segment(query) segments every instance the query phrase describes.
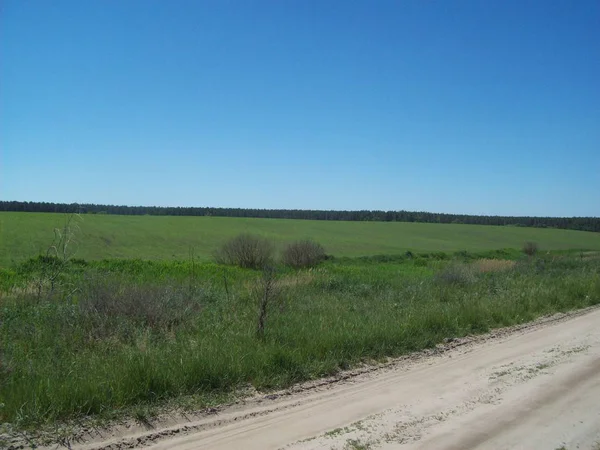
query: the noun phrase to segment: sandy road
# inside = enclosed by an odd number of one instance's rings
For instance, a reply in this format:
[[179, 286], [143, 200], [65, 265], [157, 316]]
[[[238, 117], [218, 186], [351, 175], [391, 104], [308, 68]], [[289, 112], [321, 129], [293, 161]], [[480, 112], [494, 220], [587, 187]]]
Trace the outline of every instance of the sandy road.
[[384, 369], [368, 372], [341, 382], [333, 383], [270, 400], [254, 401], [210, 416], [133, 436], [116, 436], [103, 442], [87, 443], [87, 448], [118, 448], [149, 447], [157, 449], [330, 449], [558, 449], [600, 449], [600, 309], [587, 313], [467, 342], [450, 350], [396, 363]]

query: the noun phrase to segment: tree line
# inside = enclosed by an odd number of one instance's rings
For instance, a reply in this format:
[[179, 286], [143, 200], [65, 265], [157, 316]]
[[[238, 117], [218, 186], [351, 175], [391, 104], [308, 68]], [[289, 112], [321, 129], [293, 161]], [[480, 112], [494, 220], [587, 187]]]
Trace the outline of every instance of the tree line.
[[427, 212], [364, 210], [355, 211], [339, 210], [258, 209], [244, 208], [186, 207], [129, 206], [90, 204], [72, 204], [41, 202], [0, 201], [0, 211], [44, 212], [94, 214], [180, 216], [205, 216], [318, 220], [347, 221], [415, 222], [426, 223], [447, 223], [529, 227], [569, 229], [585, 231], [600, 232], [600, 217], [566, 217], [492, 216], [434, 213]]

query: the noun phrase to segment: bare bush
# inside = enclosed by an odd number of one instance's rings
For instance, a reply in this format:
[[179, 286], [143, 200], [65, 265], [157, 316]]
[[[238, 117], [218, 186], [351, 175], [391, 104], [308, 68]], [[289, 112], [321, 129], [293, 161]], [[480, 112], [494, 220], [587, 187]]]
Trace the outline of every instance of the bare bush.
[[530, 257], [534, 256], [538, 251], [538, 247], [537, 243], [529, 241], [524, 244], [522, 249], [523, 253]]
[[323, 246], [311, 240], [302, 240], [287, 245], [283, 252], [282, 259], [285, 264], [295, 268], [299, 268], [314, 267], [325, 259], [327, 258]]
[[254, 269], [266, 267], [272, 260], [274, 248], [272, 244], [267, 239], [251, 234], [242, 234], [228, 241], [215, 252], [214, 257], [217, 262], [222, 264], [235, 265], [244, 268], [252, 268]]
[[435, 274], [435, 281], [440, 284], [453, 285], [458, 285], [462, 286], [470, 284], [476, 281], [476, 276], [472, 268], [465, 264], [460, 263], [448, 264], [442, 271]]

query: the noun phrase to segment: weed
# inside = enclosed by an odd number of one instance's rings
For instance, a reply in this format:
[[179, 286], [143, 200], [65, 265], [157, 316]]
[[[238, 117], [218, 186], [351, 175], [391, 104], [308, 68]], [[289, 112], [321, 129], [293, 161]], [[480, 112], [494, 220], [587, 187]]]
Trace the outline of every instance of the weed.
[[78, 220], [82, 220], [78, 214], [66, 214], [62, 228], [54, 228], [54, 236], [53, 240], [47, 249], [45, 255], [42, 255], [38, 258], [41, 263], [41, 273], [37, 285], [37, 295], [39, 299], [44, 295], [53, 295], [58, 283], [60, 283], [67, 264], [74, 256], [77, 244], [76, 235], [79, 230]]
[[154, 428], [154, 426], [151, 421], [156, 417], [153, 410], [143, 405], [141, 405], [133, 409], [133, 418], [140, 424], [148, 428]]
[[344, 433], [347, 433], [351, 431], [346, 427], [344, 428], [336, 428], [332, 430], [325, 433], [324, 434], [325, 437], [334, 437], [340, 435]]
[[348, 440], [347, 440], [344, 448], [347, 450], [368, 450], [372, 447], [370, 443], [361, 442], [360, 440], [356, 439], [350, 439]]

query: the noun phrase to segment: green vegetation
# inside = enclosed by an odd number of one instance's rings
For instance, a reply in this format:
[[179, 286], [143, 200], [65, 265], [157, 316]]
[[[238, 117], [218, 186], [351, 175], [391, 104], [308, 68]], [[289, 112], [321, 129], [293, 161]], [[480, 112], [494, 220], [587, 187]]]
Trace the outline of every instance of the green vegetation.
[[0, 211], [66, 213], [135, 215], [232, 217], [340, 221], [416, 222], [421, 223], [466, 224], [568, 229], [587, 231], [600, 231], [600, 217], [546, 217], [524, 216], [490, 216], [435, 213], [418, 211], [346, 210], [306, 210], [194, 207], [127, 206], [94, 204], [73, 204], [38, 202], [0, 201]]
[[[384, 257], [327, 260], [317, 268], [297, 271], [282, 266], [267, 277], [260, 271], [200, 262], [123, 260], [86, 261], [73, 259], [61, 265], [60, 274], [54, 278], [52, 290], [44, 277], [52, 258], [36, 258], [0, 272], [0, 420], [24, 427], [89, 415], [110, 416], [125, 411], [142, 419], [151, 415], [152, 408], [174, 399], [186, 399], [193, 408], [250, 386], [260, 389], [283, 387], [302, 380], [333, 374], [360, 362], [395, 356], [433, 346], [445, 339], [532, 320], [538, 316], [600, 303], [600, 260], [597, 253], [543, 254], [502, 263], [472, 260], [475, 255], [463, 252], [453, 255], [443, 253]], [[259, 322], [267, 284], [270, 289], [268, 307], [258, 336]]]
[[[254, 219], [218, 217], [129, 216], [117, 215], [87, 215], [82, 216], [81, 230], [76, 257], [91, 260], [114, 258], [136, 258], [158, 260], [180, 260], [188, 258], [191, 246], [200, 260], [209, 261], [217, 248], [224, 242], [241, 233], [259, 234], [272, 240], [280, 248], [293, 240], [312, 239], [324, 245], [328, 253], [340, 257], [404, 254], [408, 250], [415, 252], [428, 252], [481, 251], [506, 248], [521, 249], [525, 241], [538, 242], [540, 251], [576, 249], [600, 250], [600, 233], [567, 230], [475, 225], [388, 222], [354, 222], [277, 219]], [[52, 229], [64, 225], [64, 214], [42, 213], [0, 212], [0, 267], [23, 261], [34, 255], [45, 251], [53, 236]]]
[[370, 443], [364, 443], [359, 440], [353, 439], [348, 439], [344, 448], [346, 450], [368, 450], [372, 447]]
[[[544, 314], [600, 304], [600, 242], [598, 234], [564, 230], [408, 223], [321, 222], [298, 220], [88, 215], [81, 220], [76, 216], [27, 213], [0, 213], [4, 269], [0, 267], [0, 420], [23, 428], [89, 416], [109, 418], [127, 415], [143, 422], [170, 401], [190, 408], [211, 405], [248, 388], [264, 389], [281, 388], [299, 381], [333, 374], [353, 365], [431, 347], [446, 339], [531, 320]], [[325, 258], [322, 242], [333, 257]], [[224, 265], [209, 262], [213, 256]]]

